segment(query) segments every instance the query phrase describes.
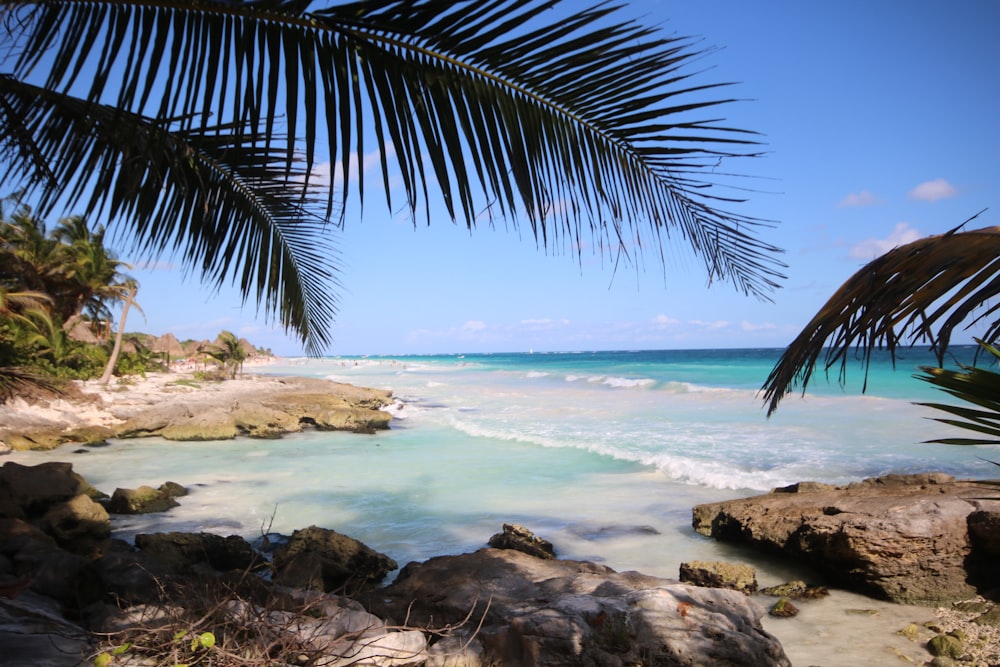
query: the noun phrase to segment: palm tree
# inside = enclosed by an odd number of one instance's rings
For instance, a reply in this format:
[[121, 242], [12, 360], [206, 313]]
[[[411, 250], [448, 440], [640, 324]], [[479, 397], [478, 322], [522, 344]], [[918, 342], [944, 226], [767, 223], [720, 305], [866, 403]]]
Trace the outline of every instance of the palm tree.
[[[650, 246], [662, 261], [667, 240], [679, 236], [703, 260], [709, 280], [726, 279], [746, 294], [767, 299], [782, 277], [779, 250], [758, 237], [768, 223], [718, 208], [739, 201], [713, 189], [723, 161], [758, 154], [757, 136], [719, 122], [715, 108], [734, 100], [719, 94], [721, 84], [692, 82], [689, 63], [705, 54], [689, 38], [658, 36], [642, 26], [620, 20], [617, 9], [605, 4], [559, 12], [546, 0], [372, 0], [317, 7], [307, 0], [13, 1], [4, 4], [3, 52], [11, 54], [0, 77], [0, 151], [8, 167], [0, 172], [0, 187], [23, 188], [43, 213], [63, 204], [116, 222], [133, 251], [145, 255], [173, 254], [211, 285], [231, 280], [271, 319], [277, 319], [314, 353], [326, 346], [337, 307], [337, 268], [327, 242], [332, 228], [343, 226], [346, 201], [365, 202], [368, 182], [351, 168], [374, 144], [380, 154], [382, 194], [393, 209], [391, 181], [401, 181], [403, 209], [430, 222], [430, 202], [439, 196], [452, 220], [473, 228], [478, 220], [502, 217], [515, 228], [525, 220], [539, 245], [574, 249], [591, 240], [619, 266]], [[312, 172], [326, 158], [337, 164], [321, 189]]]
[[110, 304], [123, 301], [129, 290], [128, 285], [132, 279], [122, 271], [131, 268], [128, 264], [117, 260], [104, 244], [105, 229], [102, 225], [92, 231], [86, 219], [80, 215], [61, 219], [51, 236], [60, 243], [66, 292], [62, 294], [57, 312], [66, 327], [71, 327], [73, 322], [85, 313], [89, 315], [92, 328], [99, 339], [106, 340], [108, 336], [106, 325], [111, 319]]
[[123, 306], [121, 316], [112, 349], [107, 363], [98, 384], [107, 385], [109, 382], [119, 357], [121, 351], [127, 317], [130, 309], [135, 303], [135, 297], [139, 287], [138, 282], [133, 279], [129, 279], [119, 288], [125, 291], [123, 298]]
[[242, 370], [245, 361], [247, 357], [246, 352], [242, 346], [238, 337], [229, 331], [222, 331], [214, 342], [209, 346], [204, 347], [201, 351], [216, 360], [228, 371], [230, 379], [235, 379], [238, 372]]
[[[769, 415], [773, 414], [783, 397], [798, 387], [804, 392], [822, 357], [825, 371], [837, 367], [842, 378], [852, 357], [860, 357], [866, 374], [874, 349], [884, 348], [894, 357], [901, 347], [926, 344], [936, 356], [938, 367], [943, 367], [954, 332], [960, 328], [985, 327], [983, 341], [991, 346], [1000, 334], [1000, 304], [991, 302], [1000, 292], [1000, 226], [963, 232], [962, 228], [982, 213], [944, 234], [927, 237], [898, 247], [877, 258], [852, 275], [830, 298], [786, 349], [762, 388]], [[921, 379], [946, 388], [948, 375], [925, 367]]]

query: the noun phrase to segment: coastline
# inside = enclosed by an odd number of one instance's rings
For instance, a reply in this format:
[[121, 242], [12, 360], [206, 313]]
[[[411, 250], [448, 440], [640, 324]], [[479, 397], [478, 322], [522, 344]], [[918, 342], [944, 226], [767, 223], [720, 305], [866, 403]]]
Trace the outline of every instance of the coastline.
[[[213, 384], [198, 388], [188, 387], [183, 383], [193, 379], [193, 374], [187, 371], [162, 374], [138, 380], [134, 384], [112, 385], [96, 392], [101, 403], [86, 399], [82, 402], [58, 398], [55, 406], [29, 405], [0, 406], [0, 410], [11, 410], [6, 413], [0, 412], [0, 424], [8, 425], [7, 417], [21, 412], [26, 422], [52, 421], [58, 417], [92, 426], [127, 421], [128, 415], [149, 410], [152, 405], [163, 405], [165, 396], [206, 396], [205, 391], [214, 396], [213, 401], [221, 404], [251, 401], [264, 388], [288, 380], [278, 376], [262, 376], [250, 374], [243, 378]], [[861, 614], [862, 621], [849, 627], [816, 631], [815, 627], [787, 622], [783, 619], [768, 621], [768, 630], [780, 638], [787, 637], [789, 656], [795, 657], [798, 642], [821, 642], [820, 646], [848, 645], [851, 633], [870, 631], [877, 625]], [[933, 608], [910, 608], [871, 601], [868, 609], [897, 611], [900, 624], [905, 617], [910, 622], [921, 622], [932, 619], [936, 613]], [[850, 610], [856, 610], [863, 600], [860, 596], [847, 595], [834, 597], [819, 604], [833, 607], [851, 617]], [[896, 616], [881, 610], [883, 617], [878, 625], [888, 633], [901, 629]], [[330, 382], [329, 387], [338, 387], [343, 394], [352, 395], [361, 390], [357, 387]], [[921, 646], [913, 645], [912, 656], [928, 656]], [[93, 394], [92, 388], [84, 384], [84, 394]], [[205, 405], [207, 401], [201, 400], [198, 405]]]
[[[0, 406], [0, 454], [11, 450], [52, 449], [68, 444], [96, 444], [108, 439], [159, 436], [174, 440], [221, 440], [241, 436], [275, 438], [311, 427], [322, 429], [367, 432], [387, 427], [391, 416], [380, 409], [392, 403], [391, 392], [312, 378], [241, 373], [236, 379], [208, 380], [199, 377], [199, 370], [194, 367], [124, 379], [103, 386], [97, 381], [72, 381], [65, 394], [28, 399], [18, 398]], [[269, 361], [252, 366], [270, 365]]]

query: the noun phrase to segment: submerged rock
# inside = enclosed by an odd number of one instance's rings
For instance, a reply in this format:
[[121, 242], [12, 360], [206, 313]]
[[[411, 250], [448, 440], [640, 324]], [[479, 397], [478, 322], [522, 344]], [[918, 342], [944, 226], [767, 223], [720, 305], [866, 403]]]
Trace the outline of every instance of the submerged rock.
[[794, 617], [799, 614], [799, 610], [788, 598], [782, 597], [771, 607], [768, 613], [772, 616], [782, 618]]
[[161, 489], [155, 489], [149, 486], [141, 486], [135, 489], [129, 489], [119, 488], [114, 491], [108, 505], [108, 510], [113, 513], [120, 514], [140, 514], [162, 512], [179, 505], [167, 491]]

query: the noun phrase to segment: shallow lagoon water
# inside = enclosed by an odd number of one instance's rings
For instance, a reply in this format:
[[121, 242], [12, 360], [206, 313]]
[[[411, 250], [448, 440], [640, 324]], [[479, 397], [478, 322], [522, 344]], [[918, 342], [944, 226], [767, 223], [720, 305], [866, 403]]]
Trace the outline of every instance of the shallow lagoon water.
[[[306, 375], [392, 390], [398, 401], [392, 430], [371, 435], [307, 432], [272, 441], [248, 440], [180, 444], [156, 439], [121, 441], [82, 453], [17, 453], [19, 462], [64, 459], [101, 490], [174, 481], [192, 489], [180, 506], [162, 515], [116, 518], [115, 528], [124, 537], [157, 530], [199, 530], [254, 538], [267, 531], [286, 533], [312, 524], [327, 527], [357, 538], [403, 563], [480, 548], [506, 522], [522, 523], [554, 544], [560, 557], [594, 560], [612, 567], [674, 578], [682, 561], [725, 559], [753, 563], [762, 587], [813, 574], [697, 535], [690, 526], [692, 505], [754, 494], [802, 480], [842, 483], [884, 473], [941, 470], [963, 478], [996, 476], [984, 458], [1000, 458], [994, 447], [976, 450], [919, 443], [952, 431], [929, 420], [933, 413], [911, 401], [941, 399], [933, 390], [912, 378], [904, 361], [894, 373], [885, 359], [871, 370], [868, 394], [860, 395], [860, 368], [855, 368], [855, 388], [820, 379], [807, 397], [789, 397], [772, 419], [766, 419], [757, 390], [777, 356], [776, 350], [480, 355], [422, 357], [293, 359], [254, 372]], [[927, 653], [893, 633], [909, 622], [928, 620], [933, 610], [885, 605], [842, 592], [826, 600], [807, 604], [796, 620], [767, 620], [767, 628], [781, 638], [794, 664], [841, 665], [874, 664], [899, 652], [924, 660]], [[848, 611], [859, 608], [877, 611], [875, 615]]]

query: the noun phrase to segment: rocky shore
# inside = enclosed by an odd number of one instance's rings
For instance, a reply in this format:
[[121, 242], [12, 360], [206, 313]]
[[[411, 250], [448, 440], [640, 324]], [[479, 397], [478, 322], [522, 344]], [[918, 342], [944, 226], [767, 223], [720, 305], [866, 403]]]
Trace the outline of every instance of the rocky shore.
[[49, 449], [66, 444], [94, 444], [113, 438], [132, 438], [158, 436], [170, 440], [202, 441], [231, 439], [237, 437], [272, 438], [309, 428], [367, 433], [388, 428], [392, 415], [383, 409], [392, 403], [391, 392], [364, 388], [314, 378], [247, 375], [231, 380], [206, 380], [191, 372], [156, 373], [141, 379], [102, 386], [95, 381], [71, 384], [63, 394], [15, 400], [0, 406], [0, 453], [6, 450]]
[[[767, 618], [791, 614], [828, 585], [899, 603], [927, 605], [928, 617], [893, 629], [913, 650], [897, 656], [909, 664], [953, 665], [1000, 666], [1000, 499], [1000, 487], [934, 474], [878, 477], [839, 487], [807, 481], [755, 497], [696, 506], [691, 513], [694, 529], [712, 539], [741, 544], [813, 567], [825, 586], [801, 582], [759, 592], [752, 568], [742, 563], [683, 563], [677, 580], [616, 571], [598, 563], [558, 559], [550, 545], [519, 526], [507, 526], [478, 551], [406, 564], [388, 587], [382, 581], [399, 564], [347, 536], [313, 526], [248, 542], [244, 537], [181, 533], [140, 534], [128, 544], [112, 534], [110, 514], [165, 511], [183, 501], [184, 488], [167, 480], [158, 488], [93, 490], [66, 462], [24, 466], [8, 460], [0, 470], [0, 664], [92, 665], [182, 664], [214, 650], [221, 664], [343, 665], [786, 665], [790, 663]], [[309, 428], [370, 432], [390, 426], [392, 394], [320, 380], [258, 376], [220, 382], [203, 381], [190, 374], [172, 373], [104, 388], [84, 383], [77, 393], [0, 406], [0, 449], [92, 445], [108, 438], [156, 436], [179, 440], [210, 440], [242, 436], [271, 438]], [[258, 651], [261, 655], [232, 658], [238, 650]]]

